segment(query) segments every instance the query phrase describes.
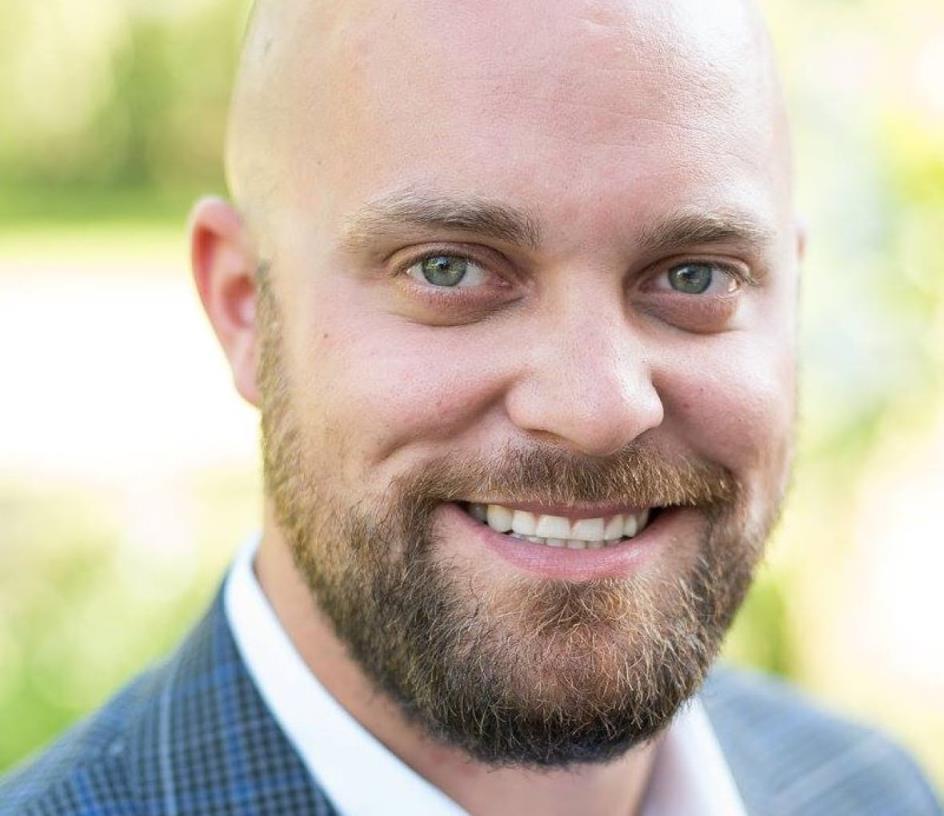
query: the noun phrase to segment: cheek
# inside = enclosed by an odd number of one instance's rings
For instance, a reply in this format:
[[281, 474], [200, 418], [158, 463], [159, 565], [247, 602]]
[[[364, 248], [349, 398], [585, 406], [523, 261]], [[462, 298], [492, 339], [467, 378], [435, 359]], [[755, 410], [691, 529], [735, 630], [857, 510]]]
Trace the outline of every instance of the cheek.
[[683, 365], [664, 372], [661, 390], [669, 422], [677, 427], [690, 449], [729, 468], [742, 478], [760, 470], [776, 479], [788, 455], [791, 442], [795, 405], [795, 362], [792, 342], [783, 337], [760, 337], [756, 334], [733, 333], [713, 338], [711, 343], [700, 349], [698, 366]]
[[324, 320], [311, 334], [301, 361], [309, 360], [303, 395], [304, 411], [311, 419], [319, 421], [331, 434], [344, 439], [344, 466], [349, 469], [348, 475], [359, 479], [385, 477], [384, 467], [390, 466], [391, 474], [403, 466], [402, 457], [422, 453], [424, 448], [445, 440], [459, 441], [493, 402], [501, 387], [497, 363], [471, 330], [443, 330], [406, 323], [389, 315], [377, 314], [327, 324]]

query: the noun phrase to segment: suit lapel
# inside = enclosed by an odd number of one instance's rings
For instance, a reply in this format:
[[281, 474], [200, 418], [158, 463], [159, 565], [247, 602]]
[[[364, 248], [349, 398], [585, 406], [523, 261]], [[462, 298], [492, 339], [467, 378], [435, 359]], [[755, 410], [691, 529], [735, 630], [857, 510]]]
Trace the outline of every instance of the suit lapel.
[[186, 814], [276, 816], [287, 814], [332, 816], [336, 813], [276, 724], [256, 690], [240, 658], [227, 623], [220, 594], [203, 619], [172, 657], [151, 675], [149, 698], [157, 704], [149, 706], [135, 731], [135, 779], [149, 804], [148, 813], [182, 816]]
[[747, 810], [750, 816], [789, 816], [777, 801], [777, 791], [779, 787], [777, 776], [777, 762], [771, 755], [768, 741], [763, 730], [753, 725], [745, 715], [743, 707], [744, 702], [730, 685], [725, 670], [717, 670], [712, 673], [701, 692], [700, 697], [707, 711], [718, 740]]

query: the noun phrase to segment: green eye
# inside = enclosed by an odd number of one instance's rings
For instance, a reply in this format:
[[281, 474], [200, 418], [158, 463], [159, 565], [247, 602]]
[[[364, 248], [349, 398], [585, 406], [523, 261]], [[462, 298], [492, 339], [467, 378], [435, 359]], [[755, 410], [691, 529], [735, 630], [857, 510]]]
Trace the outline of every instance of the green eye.
[[420, 264], [421, 271], [426, 281], [435, 286], [444, 287], [454, 287], [460, 284], [466, 276], [470, 263], [467, 259], [455, 256], [441, 255], [425, 259]]
[[696, 295], [705, 293], [713, 283], [715, 266], [711, 264], [699, 263], [689, 263], [675, 267], [668, 272], [668, 277], [671, 287], [677, 291], [687, 294]]

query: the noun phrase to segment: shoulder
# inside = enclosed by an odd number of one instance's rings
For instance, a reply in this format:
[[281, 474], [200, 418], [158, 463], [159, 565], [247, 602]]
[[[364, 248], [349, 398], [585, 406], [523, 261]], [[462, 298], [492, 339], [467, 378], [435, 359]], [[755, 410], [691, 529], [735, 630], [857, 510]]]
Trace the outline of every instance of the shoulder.
[[0, 816], [62, 816], [66, 814], [97, 813], [104, 805], [113, 816], [130, 816], [136, 812], [132, 803], [133, 775], [129, 761], [129, 748], [132, 732], [140, 720], [140, 713], [152, 697], [156, 673], [151, 672], [136, 679], [97, 712], [74, 727], [40, 755], [28, 760], [0, 781]]
[[238, 654], [219, 594], [207, 613], [167, 660], [139, 677], [93, 715], [67, 733], [53, 746], [0, 781], [0, 816], [135, 816], [158, 813], [197, 813], [218, 816], [239, 812], [262, 816], [280, 816], [285, 813], [327, 815], [334, 811], [266, 707]]
[[737, 783], [747, 799], [763, 802], [770, 813], [787, 814], [942, 814], [942, 810], [927, 781], [911, 756], [891, 739], [871, 727], [837, 716], [782, 681], [754, 672], [722, 667], [712, 672], [700, 695]]
[[[192, 702], [210, 695], [215, 667], [212, 645], [224, 621], [216, 602], [170, 657], [139, 675], [100, 708], [0, 780], [0, 816], [71, 816], [106, 813], [116, 816], [138, 815], [143, 800], [160, 797], [160, 761], [180, 749], [170, 738], [169, 717], [185, 717], [196, 725]], [[195, 672], [181, 668], [199, 662], [210, 666]], [[202, 691], [193, 693], [198, 682]]]

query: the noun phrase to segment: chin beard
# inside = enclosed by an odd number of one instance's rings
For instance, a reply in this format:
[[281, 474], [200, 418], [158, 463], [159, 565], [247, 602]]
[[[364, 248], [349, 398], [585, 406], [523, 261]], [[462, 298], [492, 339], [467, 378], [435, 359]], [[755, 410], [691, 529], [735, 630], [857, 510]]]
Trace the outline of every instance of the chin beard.
[[[306, 439], [292, 409], [279, 348], [278, 317], [265, 275], [260, 276], [258, 320], [262, 334], [260, 377], [265, 486], [279, 526], [316, 601], [369, 681], [399, 704], [407, 719], [435, 738], [489, 765], [549, 768], [610, 760], [656, 735], [700, 685], [745, 594], [780, 501], [770, 496], [755, 522], [747, 507], [756, 507], [726, 468], [706, 461], [670, 461], [642, 441], [606, 460], [580, 458], [548, 445], [508, 451], [486, 461], [443, 457], [395, 480], [380, 500], [345, 495], [336, 465], [346, 459], [343, 439]], [[446, 558], [433, 530], [433, 513], [443, 502], [484, 495], [561, 504], [599, 501], [642, 507], [689, 506], [702, 511], [706, 524], [700, 541], [683, 542], [692, 555], [686, 568], [671, 574], [578, 582], [517, 578], [483, 590]]]
[[[349, 509], [288, 487], [296, 480], [268, 481], [279, 524], [290, 543], [297, 568], [354, 660], [378, 689], [396, 701], [408, 720], [438, 740], [492, 766], [550, 768], [612, 760], [655, 736], [669, 723], [681, 704], [698, 690], [718, 651], [725, 633], [750, 584], [763, 537], [738, 534], [736, 503], [710, 512], [707, 531], [687, 574], [578, 582], [519, 578], [477, 593], [455, 564], [436, 556], [442, 549], [432, 532], [432, 513], [441, 502], [430, 497], [431, 486], [443, 487], [458, 479], [454, 464], [424, 467], [422, 475], [390, 492], [384, 507]], [[477, 469], [466, 462], [464, 473]]]

